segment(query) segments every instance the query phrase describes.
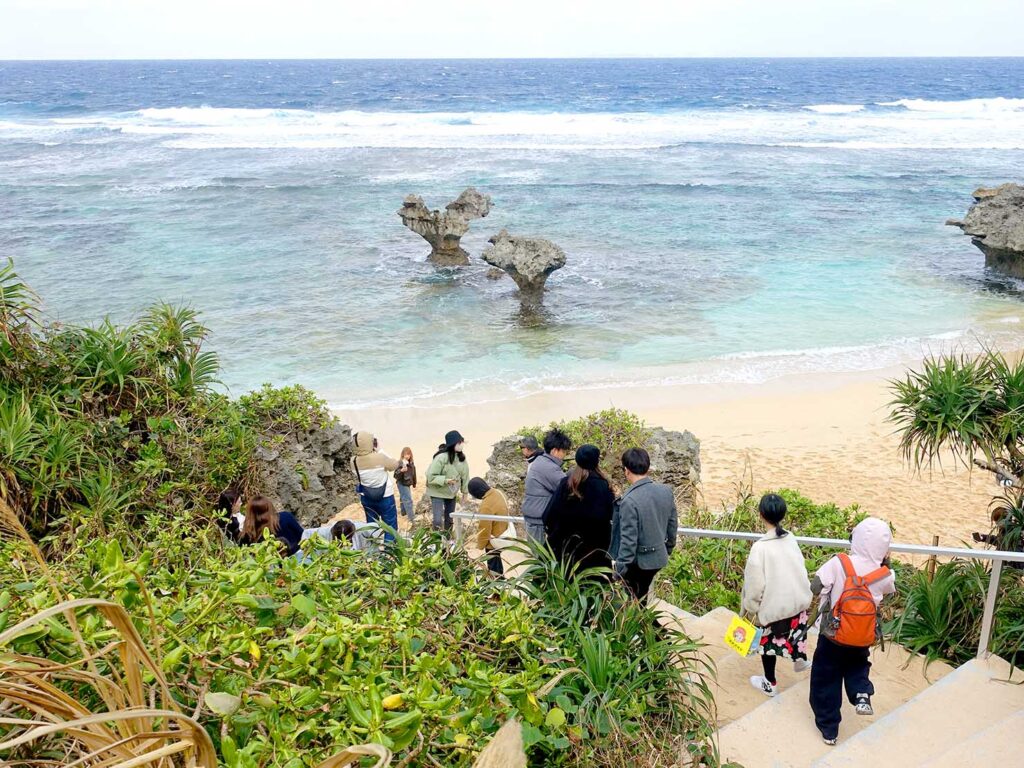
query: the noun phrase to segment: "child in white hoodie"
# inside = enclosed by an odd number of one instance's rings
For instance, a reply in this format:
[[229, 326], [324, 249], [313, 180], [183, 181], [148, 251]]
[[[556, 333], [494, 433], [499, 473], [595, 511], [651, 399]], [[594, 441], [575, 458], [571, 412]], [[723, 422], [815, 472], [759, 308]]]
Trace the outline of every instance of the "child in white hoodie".
[[[869, 678], [871, 641], [865, 646], [843, 645], [828, 638], [824, 622], [831, 620], [822, 608], [822, 631], [815, 651], [810, 684], [810, 702], [817, 726], [827, 744], [836, 744], [841, 717], [842, 693], [844, 685], [847, 697], [858, 715], [873, 715], [870, 697], [874, 694], [874, 688]], [[885, 595], [895, 592], [895, 580], [890, 570], [884, 566], [891, 542], [891, 531], [887, 523], [875, 518], [867, 518], [855, 527], [851, 536], [851, 547], [848, 560], [857, 576], [865, 578], [866, 586], [877, 608]], [[831, 558], [817, 572], [810, 585], [813, 594], [822, 594], [832, 608], [837, 606], [844, 592], [847, 576], [843, 562], [846, 553]]]
[[741, 610], [752, 618], [762, 630], [759, 652], [762, 660], [763, 674], [751, 677], [750, 684], [768, 696], [776, 696], [777, 682], [775, 672], [777, 659], [781, 657], [793, 660], [796, 673], [807, 669], [807, 612], [812, 598], [804, 558], [794, 536], [780, 525], [787, 512], [786, 501], [776, 494], [766, 494], [759, 502], [759, 512], [767, 533], [753, 545], [745, 568]]

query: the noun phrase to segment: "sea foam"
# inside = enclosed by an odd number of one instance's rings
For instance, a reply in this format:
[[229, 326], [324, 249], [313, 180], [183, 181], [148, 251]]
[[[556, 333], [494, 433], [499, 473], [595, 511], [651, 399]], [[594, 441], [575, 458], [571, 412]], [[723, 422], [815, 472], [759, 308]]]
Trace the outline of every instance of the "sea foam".
[[26, 136], [64, 132], [72, 138], [99, 131], [152, 139], [171, 149], [335, 149], [364, 148], [595, 151], [642, 151], [702, 143], [819, 148], [881, 149], [1024, 149], [1024, 99], [974, 99], [957, 102], [933, 102], [904, 99], [872, 107], [850, 104], [822, 104], [787, 110], [720, 108], [648, 113], [584, 112], [407, 112], [350, 110], [327, 112], [291, 109], [256, 109], [205, 107], [150, 108], [125, 113], [0, 123], [0, 136]]

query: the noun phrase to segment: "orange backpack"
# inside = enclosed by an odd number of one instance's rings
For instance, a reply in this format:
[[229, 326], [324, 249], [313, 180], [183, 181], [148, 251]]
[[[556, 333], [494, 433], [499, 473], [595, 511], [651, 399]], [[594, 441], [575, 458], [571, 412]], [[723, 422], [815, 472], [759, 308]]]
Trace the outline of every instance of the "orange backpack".
[[870, 647], [881, 639], [881, 624], [878, 614], [878, 609], [870, 589], [871, 585], [889, 576], [890, 568], [883, 566], [863, 576], [857, 575], [849, 556], [840, 552], [839, 557], [845, 574], [845, 581], [843, 590], [838, 600], [828, 613], [822, 625], [822, 633], [830, 640], [840, 645], [865, 648]]

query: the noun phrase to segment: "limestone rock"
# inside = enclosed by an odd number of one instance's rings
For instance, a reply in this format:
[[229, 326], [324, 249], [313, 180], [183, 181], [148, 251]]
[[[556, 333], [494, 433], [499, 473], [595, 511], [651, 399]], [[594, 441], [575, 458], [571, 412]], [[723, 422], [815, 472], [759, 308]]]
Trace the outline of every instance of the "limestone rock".
[[335, 423], [306, 431], [281, 433], [270, 431], [262, 435], [256, 453], [256, 466], [258, 482], [255, 490], [269, 497], [278, 509], [291, 511], [305, 527], [320, 526], [351, 503], [358, 501], [353, 474], [348, 468], [350, 463], [352, 433], [348, 426]]
[[522, 436], [516, 435], [503, 438], [494, 444], [491, 455], [486, 459], [489, 467], [484, 479], [491, 487], [500, 489], [508, 500], [511, 514], [517, 514], [523, 499], [525, 479], [528, 463], [523, 457], [519, 444]]
[[948, 220], [947, 224], [959, 227], [986, 256], [986, 266], [1013, 277], [1024, 278], [1024, 186], [1008, 183], [995, 188], [979, 188], [972, 194], [976, 202], [971, 206], [963, 220]]
[[483, 260], [492, 266], [505, 270], [516, 283], [524, 300], [531, 301], [540, 299], [548, 276], [565, 265], [566, 255], [562, 249], [550, 241], [540, 238], [512, 236], [504, 229], [490, 239], [491, 246], [482, 253]]
[[654, 427], [646, 447], [651, 456], [651, 476], [658, 481], [671, 486], [676, 490], [677, 502], [682, 506], [692, 506], [697, 500], [697, 490], [700, 480], [700, 441], [689, 431], [672, 431]]
[[486, 217], [491, 209], [491, 198], [471, 187], [463, 191], [458, 198], [447, 205], [444, 212], [428, 209], [422, 198], [416, 195], [409, 195], [404, 199], [402, 208], [397, 211], [404, 225], [424, 238], [433, 247], [428, 260], [439, 266], [463, 266], [469, 264], [469, 255], [460, 245], [461, 237], [468, 232], [470, 220]]

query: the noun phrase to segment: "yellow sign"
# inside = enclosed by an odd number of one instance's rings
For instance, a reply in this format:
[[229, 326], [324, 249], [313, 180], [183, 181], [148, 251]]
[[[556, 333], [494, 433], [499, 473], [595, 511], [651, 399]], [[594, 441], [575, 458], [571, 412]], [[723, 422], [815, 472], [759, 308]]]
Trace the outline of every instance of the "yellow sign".
[[726, 631], [724, 639], [725, 644], [741, 656], [747, 656], [757, 652], [760, 642], [761, 630], [751, 623], [738, 615], [734, 615]]

